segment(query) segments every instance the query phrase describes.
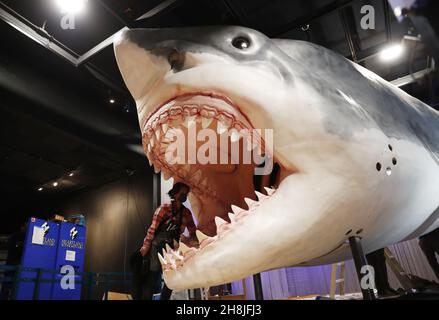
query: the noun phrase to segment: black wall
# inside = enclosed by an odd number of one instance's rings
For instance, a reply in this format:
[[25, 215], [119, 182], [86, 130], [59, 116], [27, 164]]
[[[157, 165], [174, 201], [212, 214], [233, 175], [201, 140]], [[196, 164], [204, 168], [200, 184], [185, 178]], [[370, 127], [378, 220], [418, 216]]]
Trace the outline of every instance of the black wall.
[[52, 214], [66, 215], [80, 213], [85, 215], [87, 229], [85, 271], [96, 272], [130, 272], [129, 257], [134, 250], [140, 246], [146, 233], [147, 228], [151, 222], [153, 213], [153, 176], [148, 172], [136, 172], [131, 176], [127, 176], [119, 180], [97, 188], [85, 191], [67, 198], [53, 207]]

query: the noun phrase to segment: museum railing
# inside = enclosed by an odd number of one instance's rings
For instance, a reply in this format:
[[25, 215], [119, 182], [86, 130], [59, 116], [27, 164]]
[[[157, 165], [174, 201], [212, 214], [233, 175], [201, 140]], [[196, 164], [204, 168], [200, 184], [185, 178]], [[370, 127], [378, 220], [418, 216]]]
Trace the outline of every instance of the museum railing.
[[[0, 265], [0, 281], [1, 291], [0, 300], [5, 299], [14, 299], [16, 298], [20, 283], [34, 283], [32, 300], [39, 300], [41, 284], [48, 283], [59, 283], [60, 279], [56, 279], [55, 275], [66, 276], [70, 274], [61, 274], [59, 270], [39, 268], [35, 268], [16, 266]], [[77, 284], [82, 286], [81, 295], [81, 299], [92, 300], [102, 295], [96, 295], [95, 292], [99, 292], [103, 293], [103, 300], [108, 300], [108, 294], [111, 289], [115, 287], [129, 289], [132, 278], [132, 273], [121, 273], [111, 272], [105, 273], [83, 272], [75, 272], [74, 276], [70, 276], [68, 281], [73, 281]], [[26, 276], [21, 275], [26, 272]]]

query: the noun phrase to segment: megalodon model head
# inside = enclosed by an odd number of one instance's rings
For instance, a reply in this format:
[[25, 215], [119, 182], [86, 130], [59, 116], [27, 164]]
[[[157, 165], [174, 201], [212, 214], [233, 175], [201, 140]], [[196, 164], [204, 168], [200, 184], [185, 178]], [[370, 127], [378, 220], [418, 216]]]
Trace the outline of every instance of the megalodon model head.
[[[189, 248], [182, 243], [177, 250], [168, 249], [161, 257], [166, 284], [173, 289], [201, 288], [231, 282], [262, 271], [321, 260], [335, 252], [338, 258], [346, 255], [345, 243], [348, 236], [356, 234], [364, 237], [367, 250], [380, 248], [385, 242], [398, 241], [407, 235], [409, 227], [403, 227], [390, 238], [383, 239], [386, 226], [374, 228], [379, 222], [378, 214], [391, 209], [378, 185], [384, 183], [386, 189], [393, 186], [385, 172], [398, 169], [392, 161], [391, 139], [361, 104], [377, 103], [358, 96], [360, 90], [371, 91], [374, 83], [390, 96], [393, 90], [386, 87], [382, 79], [328, 50], [306, 42], [269, 39], [259, 32], [241, 27], [207, 27], [175, 29], [136, 29], [124, 32], [115, 42], [115, 54], [123, 77], [136, 102], [144, 148], [150, 162], [167, 177], [191, 185], [190, 199], [198, 225], [199, 247]], [[205, 145], [205, 141], [191, 141], [190, 128], [214, 130], [214, 145], [225, 134], [231, 145], [238, 144], [244, 151], [245, 137], [229, 133], [235, 129], [259, 129], [262, 137], [257, 148], [275, 163], [274, 170], [261, 177], [255, 176], [255, 167], [262, 163], [233, 163], [223, 164], [191, 162], [172, 164], [166, 161], [166, 152], [177, 130], [183, 132], [188, 144], [194, 143], [197, 149]], [[264, 193], [255, 192], [255, 180], [258, 185], [268, 187]], [[230, 155], [231, 149], [218, 147], [218, 154]], [[380, 204], [372, 209], [371, 196]], [[377, 170], [377, 162], [382, 163], [383, 169]], [[256, 146], [249, 143], [249, 150]]]

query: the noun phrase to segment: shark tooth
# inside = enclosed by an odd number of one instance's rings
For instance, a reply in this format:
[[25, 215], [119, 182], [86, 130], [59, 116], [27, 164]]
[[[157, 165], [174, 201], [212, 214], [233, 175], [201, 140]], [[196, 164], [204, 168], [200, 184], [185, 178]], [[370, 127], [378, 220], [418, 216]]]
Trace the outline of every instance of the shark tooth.
[[179, 244], [174, 238], [173, 242], [174, 248], [178, 248], [179, 246]]
[[173, 251], [171, 253], [175, 260], [183, 260], [183, 257], [182, 257], [177, 253]]
[[220, 217], [218, 216], [216, 216], [215, 219], [215, 223], [218, 229], [221, 225], [226, 224], [227, 224], [227, 221], [226, 221]]
[[209, 127], [213, 120], [213, 118], [204, 118], [203, 116], [202, 121], [202, 128], [204, 129], [208, 127]]
[[220, 135], [228, 131], [229, 128], [230, 127], [220, 121], [218, 121], [217, 126], [217, 133]]
[[150, 159], [150, 153], [147, 152], [147, 157], [150, 167], [154, 165], [153, 164], [151, 160]]
[[165, 248], [166, 246], [166, 251], [167, 253], [171, 253], [173, 251], [169, 244], [166, 244]]
[[150, 143], [149, 143], [152, 148], [154, 147], [155, 143], [155, 137], [154, 136], [150, 139]]
[[266, 191], [268, 195], [269, 196], [273, 195], [275, 191], [275, 189], [264, 187], [264, 188]]
[[263, 199], [267, 198], [267, 196], [257, 191], [255, 191], [255, 193], [259, 201], [263, 200]]
[[185, 244], [182, 242], [180, 242], [179, 246], [179, 250], [183, 253], [181, 254], [184, 254], [192, 249], [190, 248]]
[[202, 173], [201, 170], [197, 170], [192, 176], [192, 180], [193, 178], [195, 182], [198, 183], [202, 177]]
[[171, 174], [167, 171], [163, 171], [163, 176], [165, 181], [169, 180], [171, 178]]
[[183, 125], [187, 128], [188, 128], [196, 124], [196, 116], [190, 116], [186, 117], [184, 122]]
[[235, 214], [229, 212], [228, 215], [229, 218], [231, 222], [233, 222], [235, 217]]
[[199, 230], [196, 230], [196, 235], [199, 241], [200, 244], [203, 240], [210, 238], [208, 236], [203, 233]]
[[164, 140], [167, 141], [172, 142], [174, 139], [174, 137], [178, 136], [176, 131], [173, 129], [168, 129], [164, 137]]
[[169, 263], [170, 264], [174, 264], [175, 261], [173, 260], [171, 255], [166, 253], [165, 255], [164, 253], [164, 257], [165, 261]]
[[161, 125], [161, 127], [163, 134], [166, 134], [169, 128], [169, 125], [165, 123]]
[[235, 129], [233, 129], [231, 133], [231, 134], [230, 138], [232, 143], [239, 141], [240, 137], [241, 137], [237, 130]]
[[203, 188], [207, 188], [208, 186], [208, 181], [207, 177], [203, 179], [200, 183], [200, 184]]
[[162, 130], [158, 129], [155, 131], [155, 136], [158, 142], [159, 140], [160, 142], [161, 131]]
[[247, 211], [237, 206], [233, 205], [231, 207], [234, 214], [238, 214], [244, 211]]
[[159, 260], [162, 265], [166, 265], [168, 264], [166, 260], [164, 259], [160, 253], [157, 253], [158, 255]]
[[157, 174], [161, 172], [161, 170], [159, 166], [155, 164], [154, 165], [154, 172]]
[[149, 142], [147, 146], [147, 151], [150, 152], [151, 152], [152, 148], [151, 144]]
[[245, 199], [244, 197], [244, 200], [248, 206], [249, 208], [249, 209], [253, 207], [258, 204], [258, 202], [246, 197]]
[[251, 137], [248, 137], [247, 140], [246, 138], [244, 143], [246, 147], [246, 150], [249, 152], [253, 150], [254, 148]]

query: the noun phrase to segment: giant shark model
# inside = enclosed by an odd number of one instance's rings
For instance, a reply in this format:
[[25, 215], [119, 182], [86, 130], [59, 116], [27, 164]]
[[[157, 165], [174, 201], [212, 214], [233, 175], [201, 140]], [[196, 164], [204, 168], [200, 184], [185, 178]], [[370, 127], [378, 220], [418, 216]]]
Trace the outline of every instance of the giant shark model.
[[[136, 101], [145, 152], [157, 171], [163, 171], [166, 177], [185, 182], [192, 187], [190, 198], [198, 223], [199, 245], [190, 247], [181, 242], [177, 250], [168, 249], [161, 258], [166, 284], [173, 289], [201, 288], [231, 282], [259, 272], [277, 268], [331, 263], [349, 258], [350, 250], [345, 241], [352, 236], [361, 236], [364, 250], [370, 252], [398, 242], [417, 237], [439, 227], [439, 114], [428, 106], [364, 68], [327, 49], [308, 42], [270, 39], [256, 31], [241, 27], [207, 27], [180, 29], [134, 29], [123, 33], [115, 42], [115, 53], [123, 79]], [[279, 167], [274, 185], [262, 194], [254, 190], [252, 165], [169, 165], [163, 158], [163, 148], [168, 142], [168, 133], [176, 128], [186, 129], [191, 122], [200, 127], [217, 129], [222, 134], [225, 128], [241, 127], [273, 130], [272, 156]]]

